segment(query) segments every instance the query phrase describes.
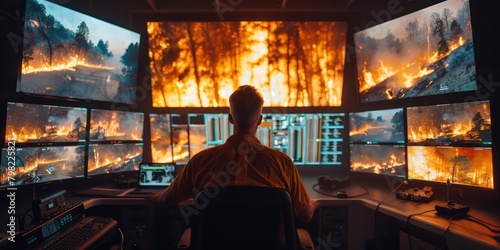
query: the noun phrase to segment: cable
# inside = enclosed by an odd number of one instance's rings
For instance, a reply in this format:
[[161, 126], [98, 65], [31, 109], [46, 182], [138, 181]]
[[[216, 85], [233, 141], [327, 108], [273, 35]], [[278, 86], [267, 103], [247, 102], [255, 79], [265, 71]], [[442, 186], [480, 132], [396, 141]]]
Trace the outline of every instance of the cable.
[[435, 211], [435, 209], [431, 209], [433, 210], [428, 210], [423, 212], [417, 213], [412, 214], [407, 217], [407, 221], [406, 222], [408, 230], [408, 235], [409, 249], [412, 250], [411, 238], [410, 231], [410, 220], [412, 216], [421, 215], [426, 213]]
[[[34, 220], [34, 218], [32, 215], [28, 214], [31, 210], [32, 212], [32, 208], [29, 208], [29, 209], [19, 216], [18, 221], [19, 219], [19, 224], [20, 228], [19, 229], [20, 231], [24, 231], [26, 229], [30, 227]], [[29, 219], [29, 221], [26, 221], [26, 217], [30, 218]]]
[[119, 228], [117, 228], [120, 233], [121, 237], [120, 249], [123, 249], [124, 238], [124, 234], [122, 230], [118, 227]]
[[383, 200], [378, 203], [375, 209], [374, 218], [374, 247], [377, 248], [377, 244], [376, 239], [375, 232], [377, 232], [377, 220], [378, 216], [377, 216], [380, 205], [386, 201], [389, 197], [395, 193], [395, 191], [400, 189], [401, 187], [401, 186], [409, 184], [407, 180], [402, 181], [397, 187], [392, 190], [390, 194], [386, 196]]
[[477, 221], [478, 222], [480, 222], [493, 227], [500, 227], [500, 225], [495, 225], [487, 222], [471, 215], [470, 214], [467, 218], [467, 219], [471, 218]]
[[[323, 191], [317, 188], [318, 186], [322, 186], [319, 184], [314, 184], [312, 188], [313, 188], [313, 190], [320, 194], [326, 195], [327, 196], [337, 198], [341, 198], [337, 195], [336, 195], [329, 193]], [[369, 192], [364, 186], [360, 186], [366, 191], [363, 193], [346, 197], [347, 198], [354, 198], [362, 196], [368, 194]], [[334, 191], [332, 188], [331, 191]]]
[[381, 204], [385, 202], [396, 190], [400, 190], [399, 189], [403, 184], [406, 185], [409, 183], [407, 182], [409, 181], [405, 180], [404, 181], [397, 186], [397, 187], [392, 190], [390, 194], [386, 196], [383, 200], [378, 203], [375, 210], [375, 214], [379, 213], [378, 212], [378, 210]]
[[500, 233], [500, 230], [494, 229], [490, 227], [500, 227], [500, 226], [490, 224], [486, 222], [476, 218], [472, 216], [467, 216], [469, 217], [463, 218], [465, 219], [476, 223], [485, 227], [486, 228], [490, 231], [494, 233]]
[[442, 236], [441, 236], [443, 244], [443, 248], [446, 249], [447, 249], [446, 246], [446, 240], [445, 236], [451, 227], [452, 223], [452, 220], [457, 217], [460, 216], [466, 215], [466, 213], [459, 213], [457, 214], [456, 214], [450, 217], [448, 226], [447, 227]]

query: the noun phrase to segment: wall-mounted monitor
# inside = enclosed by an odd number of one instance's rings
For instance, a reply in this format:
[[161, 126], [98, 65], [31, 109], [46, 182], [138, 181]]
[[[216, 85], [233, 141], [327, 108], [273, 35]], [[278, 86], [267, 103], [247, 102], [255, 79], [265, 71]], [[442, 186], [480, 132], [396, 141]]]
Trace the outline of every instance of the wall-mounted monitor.
[[407, 108], [408, 140], [409, 144], [418, 145], [437, 145], [488, 146], [492, 145], [491, 117], [489, 101], [477, 102], [459, 103], [410, 107]]
[[137, 76], [140, 34], [75, 11], [46, 0], [27, 0], [26, 5], [22, 61], [22, 72], [17, 86], [17, 90], [25, 93], [41, 95], [115, 102], [131, 103], [135, 101], [135, 89]]
[[469, 6], [469, 1], [453, 1], [449, 0], [372, 27], [354, 34], [355, 50], [357, 67], [358, 89], [361, 102], [369, 102], [445, 94], [460, 92], [473, 91], [477, 89], [474, 51], [472, 29]]
[[403, 110], [401, 107], [396, 109], [376, 110], [371, 111], [355, 112], [349, 114], [349, 135], [350, 143], [375, 144], [385, 143], [396, 144], [405, 144], [405, 122]]
[[125, 144], [89, 144], [88, 163], [88, 175], [93, 175], [117, 173], [122, 172], [138, 170], [139, 163], [142, 161], [143, 155], [143, 143], [129, 143]]
[[449, 179], [452, 183], [483, 187], [493, 189], [494, 187], [494, 178], [492, 158], [492, 149], [488, 147], [464, 147], [442, 146], [430, 147], [432, 146], [408, 146], [408, 179], [415, 179], [440, 182], [445, 182]]
[[406, 168], [405, 145], [384, 145], [362, 144], [350, 144], [350, 167], [351, 171], [394, 176], [402, 177], [406, 177]]
[[347, 22], [333, 21], [244, 21], [190, 22], [162, 21], [147, 23], [153, 100], [153, 107], [227, 107], [230, 94], [240, 85], [247, 84], [257, 87], [263, 94], [265, 106], [341, 106], [342, 94]]
[[85, 145], [79, 145], [77, 146], [24, 147], [17, 147], [13, 150], [6, 148], [2, 148], [2, 154], [0, 170], [0, 187], [5, 187], [23, 185], [56, 181], [60, 180], [85, 177]]
[[6, 141], [11, 140], [20, 143], [33, 143], [56, 142], [84, 142], [86, 137], [87, 113], [87, 109], [85, 108], [59, 106], [9, 102], [7, 105], [7, 113], [5, 137]]
[[140, 112], [105, 110], [92, 109], [90, 119], [90, 141], [143, 141], [144, 114]]

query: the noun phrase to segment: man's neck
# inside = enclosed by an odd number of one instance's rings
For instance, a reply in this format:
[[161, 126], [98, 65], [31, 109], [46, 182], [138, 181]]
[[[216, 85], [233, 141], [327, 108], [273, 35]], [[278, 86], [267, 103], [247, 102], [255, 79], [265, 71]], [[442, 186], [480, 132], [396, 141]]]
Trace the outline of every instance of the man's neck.
[[244, 135], [248, 135], [255, 136], [256, 132], [256, 128], [246, 129], [240, 129], [236, 127], [234, 127], [234, 133], [232, 134]]

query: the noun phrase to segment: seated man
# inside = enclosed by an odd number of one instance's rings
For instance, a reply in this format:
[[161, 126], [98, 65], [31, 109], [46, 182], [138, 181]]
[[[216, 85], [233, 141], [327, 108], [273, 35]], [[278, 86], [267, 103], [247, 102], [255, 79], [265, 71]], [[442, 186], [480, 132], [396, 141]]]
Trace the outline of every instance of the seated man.
[[153, 194], [151, 198], [167, 205], [174, 205], [178, 202], [194, 197], [199, 191], [204, 189], [207, 185], [215, 183], [220, 186], [234, 185], [257, 186], [283, 188], [290, 193], [294, 207], [295, 216], [302, 222], [309, 222], [314, 215], [315, 205], [310, 199], [297, 170], [290, 157], [280, 151], [264, 146], [255, 136], [258, 127], [262, 120], [263, 97], [253, 86], [245, 85], [239, 87], [229, 98], [230, 105], [229, 120], [233, 125], [235, 133], [222, 145], [206, 149], [193, 156], [187, 164], [180, 172], [169, 187], [162, 192]]

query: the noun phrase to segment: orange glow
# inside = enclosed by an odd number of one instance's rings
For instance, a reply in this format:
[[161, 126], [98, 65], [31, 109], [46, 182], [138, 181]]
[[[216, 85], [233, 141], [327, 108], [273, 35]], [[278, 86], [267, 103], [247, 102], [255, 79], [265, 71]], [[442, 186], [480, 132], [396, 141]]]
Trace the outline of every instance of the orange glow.
[[210, 107], [227, 106], [229, 96], [238, 86], [247, 84], [255, 86], [263, 94], [265, 106], [340, 106], [342, 90], [345, 49], [346, 23], [340, 22], [226, 22], [222, 23], [149, 22], [147, 28], [149, 36], [149, 49], [153, 102], [153, 107]]
[[491, 149], [475, 148], [471, 147], [467, 148], [439, 148], [419, 146], [408, 147], [408, 177], [412, 179], [416, 179], [445, 182], [448, 179], [453, 180], [458, 183], [473, 185], [489, 188], [493, 188], [493, 177], [492, 154]]
[[372, 163], [355, 162], [351, 162], [351, 167], [353, 171], [359, 171], [365, 169], [373, 169], [374, 173], [379, 174], [389, 169], [393, 169], [391, 170], [394, 171], [396, 166], [400, 166], [406, 164], [403, 162], [399, 162], [396, 156], [397, 155], [392, 154], [388, 160], [387, 162], [379, 163], [374, 162]]
[[[424, 54], [420, 56], [420, 59], [409, 63], [401, 63], [406, 61], [404, 60], [396, 60], [389, 55], [387, 59], [377, 59], [376, 63], [369, 64], [370, 58], [365, 59], [363, 69], [360, 69], [362, 73], [360, 77], [358, 77], [360, 92], [366, 91], [385, 81], [387, 79], [393, 77], [397, 77], [396, 83], [391, 81], [392, 86], [399, 90], [404, 88], [407, 89], [413, 87], [418, 80], [434, 72], [434, 69], [429, 68], [429, 66], [450, 55], [455, 50], [461, 46], [467, 41], [461, 36], [455, 41], [449, 41], [449, 51], [440, 55], [439, 56], [438, 51], [431, 47], [430, 32], [430, 28], [428, 28], [426, 50]], [[388, 99], [394, 99], [395, 94], [389, 86], [385, 93]], [[363, 46], [358, 46], [359, 55], [363, 53]], [[386, 55], [379, 55], [383, 58]]]
[[[39, 140], [45, 138], [49, 141], [51, 137], [66, 136], [72, 132], [74, 127], [70, 126], [65, 126], [61, 125], [55, 126], [46, 125], [44, 128], [45, 132], [38, 128], [27, 126], [16, 127], [12, 126], [8, 126], [6, 136], [6, 138], [9, 138], [18, 142], [26, 142], [32, 140]], [[10, 135], [8, 132], [10, 129]]]
[[[23, 64], [22, 69], [22, 74], [25, 74], [41, 72], [48, 72], [64, 70], [68, 70], [75, 71], [77, 66], [84, 66], [99, 69], [114, 70], [115, 67], [99, 65], [91, 64], [86, 63], [85, 57], [80, 59], [78, 55], [70, 56], [57, 60], [51, 65], [46, 65], [42, 62], [36, 63], [36, 61], [29, 64]], [[43, 56], [43, 52], [39, 52], [41, 57]]]

